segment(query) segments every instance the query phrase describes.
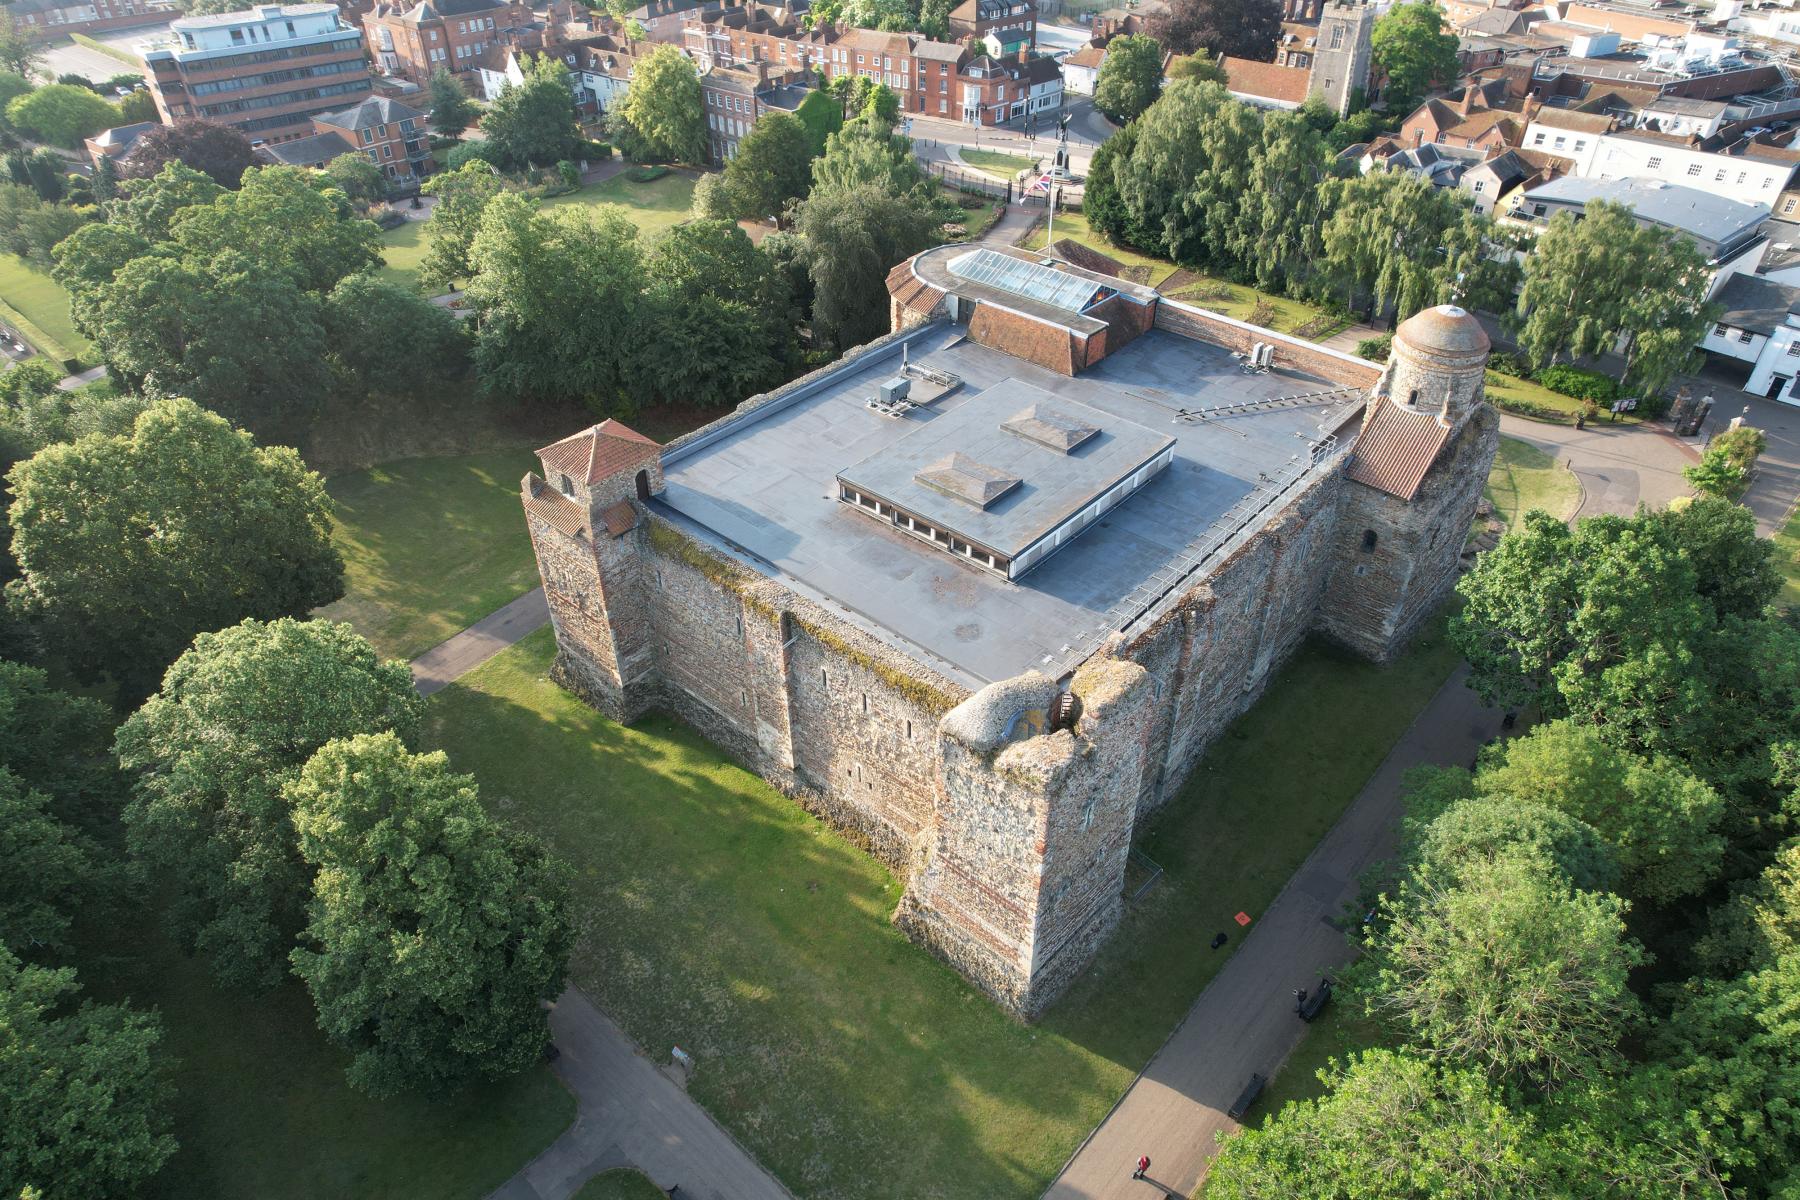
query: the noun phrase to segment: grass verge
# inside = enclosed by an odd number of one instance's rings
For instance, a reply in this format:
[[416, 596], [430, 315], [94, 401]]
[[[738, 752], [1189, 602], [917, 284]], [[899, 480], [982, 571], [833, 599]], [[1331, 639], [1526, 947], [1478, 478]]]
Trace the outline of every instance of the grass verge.
[[166, 1030], [164, 1049], [177, 1060], [172, 1118], [180, 1150], [158, 1176], [152, 1195], [220, 1200], [315, 1200], [322, 1197], [355, 1197], [359, 1200], [480, 1200], [554, 1140], [575, 1118], [575, 1100], [545, 1066], [509, 1080], [452, 1094], [372, 1100], [351, 1090], [343, 1078], [347, 1059], [320, 1035], [311, 1001], [297, 980], [261, 996], [232, 995], [217, 986], [199, 961], [184, 956], [152, 926], [152, 922], [132, 922], [133, 932], [105, 931], [109, 944], [89, 946], [80, 975], [88, 996], [159, 1008]]
[[141, 72], [145, 69], [145, 64], [139, 56], [116, 46], [111, 45], [83, 33], [70, 33], [72, 41], [96, 52], [108, 56], [128, 67]]
[[[1502, 410], [1523, 418], [1562, 424], [1573, 424], [1577, 413], [1583, 410], [1583, 402], [1550, 390], [1536, 382], [1490, 370], [1486, 374], [1485, 384], [1488, 397]], [[1641, 420], [1635, 413], [1625, 413], [1616, 418], [1619, 424], [1636, 424]], [[1595, 424], [1614, 422], [1614, 417], [1603, 408], [1600, 414], [1591, 421]]]
[[1261, 913], [1453, 667], [1454, 654], [1436, 631], [1395, 664], [1381, 669], [1322, 646], [1307, 646], [1283, 671], [1262, 700], [1218, 741], [1178, 798], [1145, 824], [1138, 843], [1167, 872], [1065, 999], [1035, 1026], [1016, 1023], [889, 923], [902, 882], [678, 721], [656, 714], [627, 729], [602, 718], [545, 679], [554, 646], [546, 629], [434, 697], [427, 740], [480, 780], [486, 804], [544, 838], [576, 868], [577, 941], [571, 977], [643, 1046], [684, 1045], [700, 1060], [691, 1092], [799, 1195], [813, 1197], [1035, 1197], [1227, 960], [1204, 945], [1239, 910]]
[[1502, 436], [1484, 495], [1509, 529], [1515, 527], [1526, 512], [1539, 508], [1560, 520], [1568, 520], [1580, 502], [1581, 488], [1573, 473], [1552, 455], [1521, 439]]
[[963, 163], [981, 172], [1003, 180], [1012, 180], [1022, 171], [1035, 169], [1039, 160], [1023, 156], [979, 149], [959, 148], [958, 152]]
[[346, 562], [346, 597], [318, 611], [318, 615], [349, 622], [385, 656], [410, 659], [537, 585], [538, 577], [519, 502], [519, 480], [537, 461], [526, 449], [456, 457], [407, 460], [329, 479], [327, 487], [336, 503], [333, 538]]
[[93, 345], [74, 328], [69, 310], [70, 295], [46, 272], [16, 255], [0, 254], [0, 299], [9, 309], [19, 330], [42, 354], [59, 361], [87, 361], [93, 357]]
[[1258, 1110], [1261, 1124], [1274, 1117], [1289, 1102], [1316, 1098], [1326, 1091], [1317, 1074], [1334, 1058], [1343, 1063], [1353, 1053], [1382, 1044], [1376, 1024], [1362, 1013], [1359, 1001], [1354, 996], [1340, 995], [1334, 997], [1326, 1011], [1308, 1027], [1303, 1038], [1286, 1059], [1259, 1099]]
[[1795, 512], [1773, 536], [1776, 549], [1775, 564], [1782, 574], [1785, 582], [1778, 598], [1779, 603], [1786, 606], [1800, 606], [1800, 512]]

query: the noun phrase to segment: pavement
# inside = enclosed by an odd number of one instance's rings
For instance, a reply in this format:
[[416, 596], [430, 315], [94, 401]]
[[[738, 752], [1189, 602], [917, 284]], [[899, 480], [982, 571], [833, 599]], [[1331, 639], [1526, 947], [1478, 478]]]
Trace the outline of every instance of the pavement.
[[578, 1117], [568, 1131], [491, 1196], [491, 1200], [567, 1200], [595, 1173], [620, 1166], [634, 1166], [666, 1193], [696, 1200], [792, 1200], [791, 1194], [686, 1094], [679, 1069], [660, 1069], [635, 1050], [629, 1039], [579, 991], [571, 987], [559, 998], [549, 1020], [559, 1055], [552, 1067], [578, 1098]]
[[542, 586], [520, 596], [412, 661], [411, 666], [416, 689], [423, 696], [429, 696], [548, 623], [549, 614]]
[[[1366, 867], [1393, 854], [1401, 811], [1401, 775], [1414, 765], [1469, 765], [1480, 748], [1500, 732], [1502, 713], [1483, 707], [1465, 684], [1466, 666], [1452, 675], [1394, 747], [1344, 815], [1295, 874], [1267, 912], [1254, 915], [1249, 935], [1105, 1120], [1078, 1149], [1045, 1194], [1045, 1200], [1160, 1200], [1161, 1195], [1190, 1196], [1215, 1152], [1217, 1136], [1239, 1128], [1225, 1113], [1253, 1073], [1272, 1076], [1307, 1031], [1292, 1010], [1291, 995], [1352, 960], [1355, 950], [1346, 935], [1332, 923], [1357, 893], [1357, 877]], [[1141, 1154], [1153, 1160], [1147, 1180], [1132, 1181], [1130, 1171]]]

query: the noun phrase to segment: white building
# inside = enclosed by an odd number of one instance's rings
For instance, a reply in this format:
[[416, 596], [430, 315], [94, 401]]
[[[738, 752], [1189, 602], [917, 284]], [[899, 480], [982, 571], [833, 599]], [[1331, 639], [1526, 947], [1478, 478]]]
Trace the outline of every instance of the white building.
[[1800, 373], [1800, 289], [1755, 275], [1739, 274], [1732, 277], [1714, 298], [1725, 307], [1713, 329], [1702, 339], [1701, 346], [1711, 353], [1751, 364], [1751, 372], [1743, 389], [1747, 391], [1800, 406], [1800, 395], [1795, 395], [1796, 381]]
[[1571, 175], [1577, 178], [1654, 180], [1699, 189], [1743, 203], [1772, 205], [1800, 165], [1800, 152], [1787, 145], [1772, 144], [1766, 133], [1756, 136], [1683, 136], [1642, 128], [1611, 129], [1612, 119], [1599, 114], [1547, 109], [1538, 114], [1527, 128], [1522, 148], [1568, 157]]

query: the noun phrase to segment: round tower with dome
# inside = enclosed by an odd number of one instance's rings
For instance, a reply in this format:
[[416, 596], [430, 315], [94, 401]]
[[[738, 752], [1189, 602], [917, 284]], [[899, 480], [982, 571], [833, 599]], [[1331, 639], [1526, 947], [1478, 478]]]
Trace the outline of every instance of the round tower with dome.
[[1454, 584], [1461, 553], [1498, 445], [1498, 417], [1485, 402], [1484, 379], [1492, 342], [1474, 316], [1456, 305], [1443, 305], [1416, 313], [1396, 329], [1387, 366], [1368, 408], [1345, 474], [1345, 489], [1337, 524], [1337, 556], [1321, 607], [1322, 632], [1379, 661], [1396, 654]]

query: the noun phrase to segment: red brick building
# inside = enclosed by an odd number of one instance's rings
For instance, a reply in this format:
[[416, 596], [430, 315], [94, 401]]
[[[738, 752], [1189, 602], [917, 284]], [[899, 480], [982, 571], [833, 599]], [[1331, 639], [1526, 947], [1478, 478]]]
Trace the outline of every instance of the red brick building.
[[181, 15], [181, 8], [170, 0], [24, 0], [14, 0], [5, 8], [20, 29], [49, 38], [80, 32], [92, 32], [157, 24]]
[[965, 43], [971, 36], [981, 41], [991, 53], [1001, 56], [1015, 56], [1020, 47], [1031, 49], [1036, 45], [1037, 10], [1032, 0], [965, 0], [949, 12], [948, 23], [951, 40]]
[[381, 167], [391, 182], [403, 186], [414, 183], [428, 173], [432, 164], [426, 114], [388, 97], [373, 96], [348, 110], [314, 116], [313, 135], [259, 148], [259, 154], [267, 161], [289, 165], [321, 168], [344, 153], [360, 153]]
[[363, 28], [378, 71], [424, 85], [433, 71], [442, 66], [459, 75], [473, 71], [490, 49], [516, 45], [520, 33], [537, 25], [532, 13], [521, 4], [510, 4], [502, 0], [419, 0], [411, 5], [378, 3], [363, 17]]

